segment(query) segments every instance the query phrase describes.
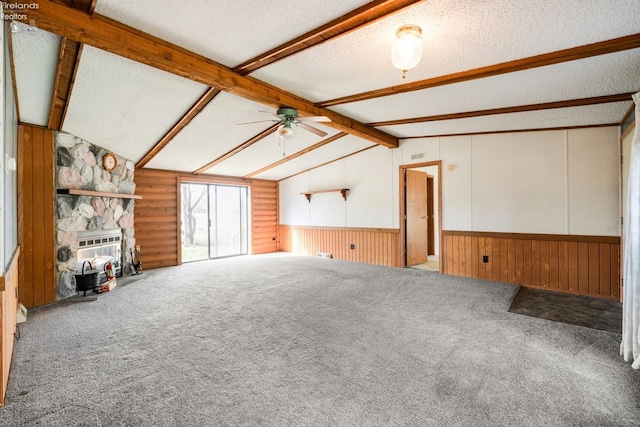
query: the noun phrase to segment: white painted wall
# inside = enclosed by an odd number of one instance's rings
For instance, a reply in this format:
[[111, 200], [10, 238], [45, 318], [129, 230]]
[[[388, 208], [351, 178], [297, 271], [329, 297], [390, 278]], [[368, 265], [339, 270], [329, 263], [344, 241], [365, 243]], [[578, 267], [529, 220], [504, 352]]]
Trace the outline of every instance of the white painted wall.
[[568, 222], [569, 234], [584, 235], [596, 234], [603, 235], [620, 235], [620, 211], [619, 207], [620, 199], [620, 155], [619, 128], [600, 128], [589, 131], [589, 129], [577, 129], [568, 133]]
[[[619, 236], [619, 128], [613, 127], [417, 139], [404, 141], [397, 150], [377, 147], [280, 182], [280, 223], [290, 225], [316, 225], [340, 227], [364, 227], [399, 228], [399, 166], [411, 164], [411, 154], [425, 153], [424, 161], [442, 160], [442, 226], [444, 230]], [[344, 187], [350, 189], [346, 202], [336, 193], [314, 194], [309, 204], [300, 192]], [[446, 168], [453, 164], [453, 172]]]
[[471, 146], [471, 198], [472, 230], [499, 232], [516, 232], [566, 234], [566, 221], [565, 148], [563, 132], [545, 132], [544, 136], [538, 133], [483, 135], [473, 136]]
[[[471, 136], [457, 136], [439, 140], [440, 150], [443, 168], [442, 175], [442, 191], [443, 195], [442, 208], [442, 228], [446, 230], [472, 230], [471, 189], [472, 178], [471, 155]], [[453, 171], [448, 170], [449, 165], [453, 165]]]
[[[399, 171], [393, 167], [393, 162], [388, 149], [383, 147], [375, 147], [356, 156], [348, 157], [345, 162], [346, 173], [344, 187], [351, 189], [347, 195], [347, 204], [340, 198], [341, 203], [346, 206], [346, 227], [387, 228], [394, 228], [393, 218], [398, 208], [398, 204], [393, 204], [394, 183], [397, 184]], [[364, 174], [363, 171], [370, 171]]]

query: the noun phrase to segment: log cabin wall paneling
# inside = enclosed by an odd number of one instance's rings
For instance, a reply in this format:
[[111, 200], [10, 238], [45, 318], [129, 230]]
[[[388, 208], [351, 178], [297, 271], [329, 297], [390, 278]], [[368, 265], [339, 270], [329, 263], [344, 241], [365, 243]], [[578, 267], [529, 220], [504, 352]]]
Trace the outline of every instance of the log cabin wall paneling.
[[[280, 250], [295, 253], [315, 256], [319, 252], [330, 253], [333, 258], [393, 267], [398, 267], [400, 238], [398, 229], [346, 228], [300, 226], [280, 225], [279, 230]], [[350, 249], [350, 244], [354, 244], [354, 249]]]
[[143, 269], [150, 269], [162, 267], [179, 265], [180, 226], [179, 205], [179, 181], [177, 173], [144, 169], [136, 169], [134, 179], [136, 186], [136, 193], [143, 198], [135, 201], [134, 218], [134, 234], [137, 246], [141, 247], [141, 260]]
[[229, 185], [248, 186], [251, 200], [251, 254], [264, 253], [277, 251], [278, 207], [277, 199], [278, 195], [277, 183], [273, 181], [251, 180], [219, 176], [199, 175], [170, 171], [141, 168], [135, 171], [136, 194], [142, 195], [142, 199], [135, 202], [135, 231], [136, 245], [141, 246], [141, 259], [144, 269], [181, 265], [181, 198], [180, 189], [182, 183], [224, 184]]
[[256, 254], [274, 252], [278, 250], [278, 225], [279, 221], [278, 200], [278, 183], [274, 181], [256, 181], [252, 182], [250, 189], [251, 197], [251, 245], [252, 253]]
[[[446, 274], [476, 278], [548, 290], [613, 299], [619, 299], [620, 291], [620, 237], [596, 236], [549, 235], [447, 231], [442, 231], [443, 236], [440, 256], [442, 272]], [[488, 256], [488, 262], [483, 262], [484, 255]]]
[[27, 308], [45, 305], [56, 301], [55, 264], [55, 186], [54, 131], [27, 125], [19, 125], [18, 133], [18, 239], [21, 250], [19, 265], [20, 277], [18, 299]]

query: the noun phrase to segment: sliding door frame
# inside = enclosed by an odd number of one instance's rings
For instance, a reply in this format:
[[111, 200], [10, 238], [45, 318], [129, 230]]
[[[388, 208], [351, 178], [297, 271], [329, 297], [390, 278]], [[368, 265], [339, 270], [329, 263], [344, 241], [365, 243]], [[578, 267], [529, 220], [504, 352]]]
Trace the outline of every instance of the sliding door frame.
[[[213, 182], [206, 179], [198, 180], [200, 179], [184, 178], [179, 176], [176, 178], [177, 206], [177, 213], [176, 217], [177, 223], [177, 239], [178, 265], [183, 264], [182, 253], [183, 242], [182, 231], [182, 184], [206, 185], [208, 230], [207, 231], [208, 248], [207, 249], [207, 256], [204, 260], [208, 260], [227, 257], [246, 255], [251, 254], [251, 238], [250, 221], [251, 215], [250, 186], [231, 183], [223, 183]], [[241, 252], [244, 247], [244, 252], [237, 254], [211, 257], [211, 229], [212, 225], [211, 206], [211, 187], [229, 187], [238, 188], [238, 190], [244, 189], [245, 193], [245, 201], [244, 224], [241, 224], [241, 230], [243, 225], [245, 230], [243, 234], [245, 240], [241, 242]], [[243, 216], [241, 212], [240, 221], [243, 221]], [[216, 196], [218, 191], [213, 191]], [[239, 206], [242, 208], [242, 201]], [[197, 262], [202, 260], [193, 260]], [[215, 203], [217, 207], [217, 199]]]

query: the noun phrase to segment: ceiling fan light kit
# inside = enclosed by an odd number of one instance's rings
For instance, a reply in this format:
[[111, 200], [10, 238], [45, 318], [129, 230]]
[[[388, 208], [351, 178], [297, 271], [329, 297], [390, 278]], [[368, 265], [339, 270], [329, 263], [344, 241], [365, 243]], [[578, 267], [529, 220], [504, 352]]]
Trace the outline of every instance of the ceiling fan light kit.
[[285, 139], [290, 139], [294, 137], [296, 133], [294, 129], [292, 128], [290, 123], [286, 123], [282, 125], [277, 129], [277, 135]]
[[403, 25], [396, 32], [397, 39], [394, 44], [391, 54], [391, 59], [394, 66], [402, 71], [402, 78], [406, 78], [406, 72], [411, 69], [417, 66], [421, 59], [422, 55], [422, 46], [421, 35], [422, 31], [420, 27], [416, 25]]

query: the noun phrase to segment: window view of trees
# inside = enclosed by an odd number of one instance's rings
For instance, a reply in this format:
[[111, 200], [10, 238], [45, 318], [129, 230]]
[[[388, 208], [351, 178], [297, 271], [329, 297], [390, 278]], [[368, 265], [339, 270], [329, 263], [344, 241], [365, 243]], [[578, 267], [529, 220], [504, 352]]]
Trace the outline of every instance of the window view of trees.
[[239, 255], [248, 253], [248, 238], [247, 229], [248, 222], [247, 187], [198, 184], [182, 184], [182, 260], [185, 262], [227, 256]]
[[195, 242], [196, 224], [196, 209], [199, 207], [198, 212], [200, 214], [205, 213], [206, 206], [199, 206], [203, 198], [206, 200], [207, 186], [203, 185], [198, 185], [188, 184], [183, 186], [182, 197], [182, 219], [184, 231], [183, 232], [183, 245], [188, 246], [194, 246]]

